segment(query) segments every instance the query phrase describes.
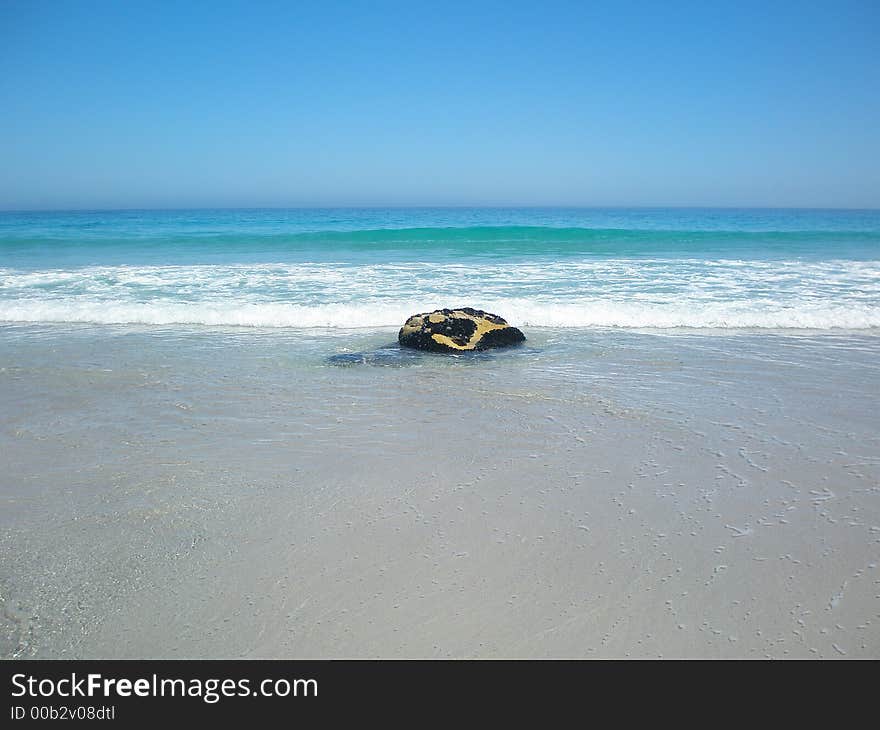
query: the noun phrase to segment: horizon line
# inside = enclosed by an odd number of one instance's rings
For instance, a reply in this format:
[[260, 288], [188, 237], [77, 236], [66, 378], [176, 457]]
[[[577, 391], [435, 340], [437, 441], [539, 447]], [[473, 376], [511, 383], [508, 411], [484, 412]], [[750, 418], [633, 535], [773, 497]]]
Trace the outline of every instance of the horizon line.
[[533, 209], [554, 210], [709, 210], [820, 211], [880, 212], [880, 207], [842, 206], [788, 206], [754, 205], [578, 205], [553, 204], [549, 205], [515, 204], [471, 205], [454, 204], [450, 205], [281, 205], [259, 206], [223, 206], [89, 207], [33, 208], [0, 208], [0, 214], [41, 213], [108, 213], [143, 212], [223, 211], [320, 210], [452, 210], [458, 209], [483, 210]]

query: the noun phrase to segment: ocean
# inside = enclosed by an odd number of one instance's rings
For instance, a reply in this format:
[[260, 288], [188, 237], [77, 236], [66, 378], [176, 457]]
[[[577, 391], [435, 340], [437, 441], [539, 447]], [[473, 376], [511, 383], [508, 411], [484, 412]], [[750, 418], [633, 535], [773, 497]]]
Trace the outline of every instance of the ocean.
[[242, 326], [292, 328], [362, 328], [399, 326], [411, 314], [445, 306], [469, 305], [499, 313], [517, 326], [576, 328], [742, 328], [870, 331], [880, 326], [880, 211], [609, 209], [450, 209], [144, 211], [0, 214], [0, 322]]
[[[880, 211], [613, 209], [259, 210], [0, 213], [0, 647], [0, 656], [25, 658], [634, 657], [880, 658]], [[468, 305], [499, 314], [524, 331], [526, 343], [508, 350], [463, 354], [406, 353], [395, 348], [397, 330], [411, 313]]]

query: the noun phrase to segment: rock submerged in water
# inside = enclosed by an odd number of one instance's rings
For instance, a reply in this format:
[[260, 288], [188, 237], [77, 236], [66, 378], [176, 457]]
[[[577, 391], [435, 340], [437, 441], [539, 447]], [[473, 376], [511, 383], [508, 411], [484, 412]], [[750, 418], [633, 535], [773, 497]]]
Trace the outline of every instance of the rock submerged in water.
[[398, 336], [399, 345], [405, 347], [435, 352], [452, 352], [482, 350], [509, 346], [519, 344], [527, 339], [520, 330], [511, 326], [501, 317], [493, 314], [467, 307], [451, 309], [443, 309], [411, 316], [402, 327]]

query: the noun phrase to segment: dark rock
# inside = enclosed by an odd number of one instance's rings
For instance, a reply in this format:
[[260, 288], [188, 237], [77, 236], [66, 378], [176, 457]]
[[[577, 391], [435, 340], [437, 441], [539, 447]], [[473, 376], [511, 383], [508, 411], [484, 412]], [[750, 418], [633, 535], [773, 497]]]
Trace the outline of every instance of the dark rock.
[[402, 327], [398, 336], [399, 344], [404, 347], [436, 352], [451, 352], [470, 351], [511, 346], [525, 341], [525, 337], [519, 329], [511, 326], [501, 317], [479, 310], [465, 308], [445, 309], [411, 316]]

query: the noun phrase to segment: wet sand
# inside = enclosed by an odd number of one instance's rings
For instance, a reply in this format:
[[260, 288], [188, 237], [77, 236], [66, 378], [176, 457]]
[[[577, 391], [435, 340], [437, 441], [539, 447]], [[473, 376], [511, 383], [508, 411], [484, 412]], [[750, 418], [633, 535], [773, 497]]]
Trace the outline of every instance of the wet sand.
[[529, 348], [482, 361], [433, 357], [388, 367], [328, 365], [328, 354], [378, 347], [394, 333], [348, 333], [33, 327], [3, 327], [0, 343], [0, 484], [2, 543], [0, 646], [3, 657], [744, 657], [880, 658], [880, 338], [867, 334], [658, 333], [540, 330], [529, 333]]

